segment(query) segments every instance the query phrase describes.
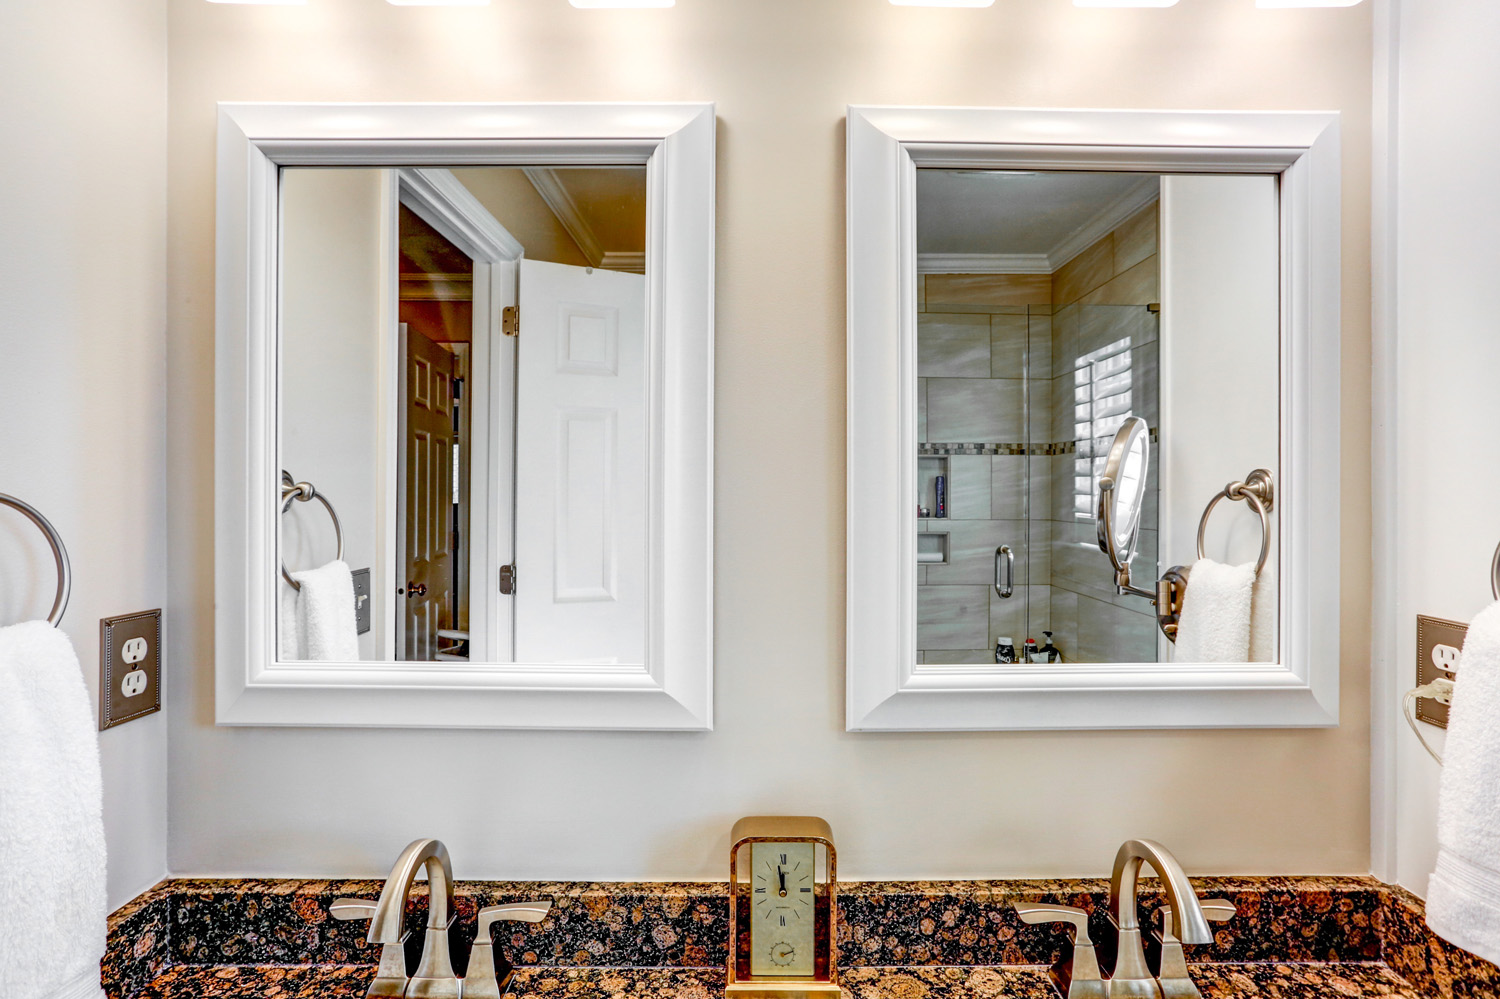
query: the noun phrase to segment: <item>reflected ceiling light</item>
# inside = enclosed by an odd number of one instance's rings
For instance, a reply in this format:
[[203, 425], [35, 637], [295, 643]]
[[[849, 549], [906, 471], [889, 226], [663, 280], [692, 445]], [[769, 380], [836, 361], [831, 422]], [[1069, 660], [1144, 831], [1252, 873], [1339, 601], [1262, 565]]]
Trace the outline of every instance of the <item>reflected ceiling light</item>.
[[889, 0], [894, 5], [903, 6], [979, 8], [992, 6], [995, 0]]
[[1161, 8], [1174, 6], [1179, 0], [1074, 0], [1074, 5], [1079, 7], [1112, 8]]
[[568, 0], [576, 8], [593, 9], [664, 8], [674, 6], [676, 0]]
[[1261, 8], [1287, 8], [1350, 7], [1358, 4], [1362, 0], [1256, 0], [1256, 7]]

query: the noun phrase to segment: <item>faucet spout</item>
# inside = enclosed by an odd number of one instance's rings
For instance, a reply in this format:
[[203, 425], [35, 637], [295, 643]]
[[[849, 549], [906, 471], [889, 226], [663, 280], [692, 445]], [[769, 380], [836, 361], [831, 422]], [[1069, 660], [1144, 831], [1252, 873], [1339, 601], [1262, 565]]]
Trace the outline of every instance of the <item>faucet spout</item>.
[[1114, 963], [1107, 987], [1110, 999], [1162, 999], [1162, 989], [1146, 962], [1138, 915], [1138, 883], [1142, 865], [1149, 863], [1162, 881], [1172, 909], [1172, 933], [1182, 943], [1199, 944], [1212, 942], [1212, 935], [1198, 899], [1181, 865], [1165, 847], [1155, 841], [1131, 839], [1122, 845], [1116, 857], [1111, 880], [1110, 917], [1117, 930]]
[[[429, 884], [429, 906], [426, 932], [421, 960], [416, 973], [404, 985], [404, 992], [377, 993], [373, 985], [369, 995], [403, 995], [409, 999], [459, 999], [460, 987], [449, 956], [448, 929], [454, 910], [453, 876], [450, 857], [445, 845], [435, 838], [413, 841], [398, 858], [385, 883], [371, 919], [368, 941], [386, 945], [386, 951], [402, 942], [405, 906], [418, 870], [425, 867]], [[384, 958], [378, 983], [386, 971]]]

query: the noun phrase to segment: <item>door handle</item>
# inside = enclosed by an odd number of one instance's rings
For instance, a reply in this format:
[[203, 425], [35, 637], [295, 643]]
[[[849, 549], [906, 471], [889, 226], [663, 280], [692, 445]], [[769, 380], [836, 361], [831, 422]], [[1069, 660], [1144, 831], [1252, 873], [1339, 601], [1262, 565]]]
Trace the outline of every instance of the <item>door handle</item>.
[[427, 591], [427, 587], [425, 583], [418, 583], [410, 580], [407, 585], [407, 594], [408, 598], [415, 596], [424, 596]]
[[1008, 545], [1002, 545], [997, 548], [995, 553], [994, 588], [997, 595], [1001, 598], [1008, 598], [1012, 596], [1014, 591], [1014, 553]]

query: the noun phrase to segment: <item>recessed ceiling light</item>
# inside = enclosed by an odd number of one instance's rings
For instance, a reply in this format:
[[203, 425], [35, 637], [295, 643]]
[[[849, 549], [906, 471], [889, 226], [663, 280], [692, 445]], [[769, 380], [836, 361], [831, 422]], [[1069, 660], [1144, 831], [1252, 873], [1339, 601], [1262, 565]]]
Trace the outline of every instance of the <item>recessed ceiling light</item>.
[[889, 0], [893, 5], [904, 6], [981, 8], [993, 6], [994, 0]]
[[676, 0], [568, 0], [575, 8], [593, 9], [665, 8], [674, 6]]

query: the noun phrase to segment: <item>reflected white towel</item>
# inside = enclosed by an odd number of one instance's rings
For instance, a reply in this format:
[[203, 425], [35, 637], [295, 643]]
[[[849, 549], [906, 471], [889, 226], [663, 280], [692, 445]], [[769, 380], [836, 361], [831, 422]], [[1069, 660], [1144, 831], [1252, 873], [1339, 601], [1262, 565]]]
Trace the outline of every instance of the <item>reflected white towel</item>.
[[1490, 962], [1500, 962], [1500, 726], [1494, 722], [1500, 715], [1500, 603], [1481, 611], [1470, 624], [1457, 672], [1441, 771], [1438, 813], [1438, 855], [1426, 903], [1426, 921], [1434, 933]]
[[325, 661], [354, 662], [360, 659], [359, 653], [354, 590], [351, 570], [344, 562], [336, 560], [318, 568], [290, 573], [301, 586], [297, 591], [283, 584], [279, 587], [278, 626], [278, 650], [281, 661]]
[[106, 942], [106, 878], [100, 763], [92, 703], [76, 656], [67, 636], [44, 621], [0, 628], [0, 995], [8, 999], [102, 999], [99, 964]]
[[1174, 663], [1242, 663], [1250, 660], [1252, 605], [1256, 576], [1254, 564], [1228, 565], [1209, 559], [1198, 559], [1191, 568], [1175, 645]]

